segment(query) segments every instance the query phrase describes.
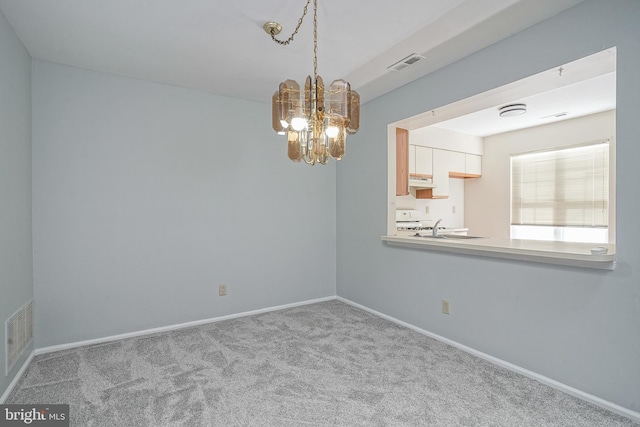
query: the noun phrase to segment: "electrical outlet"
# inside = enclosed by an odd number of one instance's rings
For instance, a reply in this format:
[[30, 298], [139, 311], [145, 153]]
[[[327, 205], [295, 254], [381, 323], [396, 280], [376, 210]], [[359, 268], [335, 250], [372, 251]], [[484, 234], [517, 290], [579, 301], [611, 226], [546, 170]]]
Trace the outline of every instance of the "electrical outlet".
[[426, 206], [425, 209], [425, 213], [428, 214], [429, 214], [429, 206]]
[[442, 300], [442, 312], [445, 314], [449, 315], [450, 313], [450, 302], [447, 300]]
[[223, 296], [227, 295], [227, 285], [225, 284], [220, 284], [219, 287], [219, 296]]
[[454, 206], [452, 206], [452, 213], [454, 213], [455, 215], [456, 211], [456, 207]]

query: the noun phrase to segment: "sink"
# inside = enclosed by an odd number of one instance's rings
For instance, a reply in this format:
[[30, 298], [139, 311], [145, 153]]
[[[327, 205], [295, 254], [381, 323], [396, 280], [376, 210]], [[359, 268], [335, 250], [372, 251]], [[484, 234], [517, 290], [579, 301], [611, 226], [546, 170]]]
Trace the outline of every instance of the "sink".
[[430, 234], [423, 234], [417, 233], [413, 235], [410, 236], [413, 237], [431, 238], [434, 239], [444, 239], [445, 237], [444, 235], [440, 235], [434, 236]]
[[469, 239], [475, 239], [484, 238], [486, 237], [480, 236], [463, 235], [453, 234], [441, 234], [437, 236], [427, 235], [421, 235], [417, 232], [416, 234], [411, 237], [418, 237], [434, 239], [458, 239], [462, 240]]
[[462, 235], [452, 234], [450, 234], [441, 236], [447, 239], [472, 239], [485, 238], [482, 236]]

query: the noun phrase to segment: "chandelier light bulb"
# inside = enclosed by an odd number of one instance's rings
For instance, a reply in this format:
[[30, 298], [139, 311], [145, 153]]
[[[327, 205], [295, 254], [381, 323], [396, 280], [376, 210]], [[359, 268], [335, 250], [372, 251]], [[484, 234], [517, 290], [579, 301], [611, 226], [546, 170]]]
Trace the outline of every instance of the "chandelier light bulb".
[[288, 128], [289, 125], [287, 121], [285, 120], [280, 120], [281, 127], [284, 129]]
[[307, 122], [306, 120], [302, 118], [297, 117], [292, 119], [291, 124], [292, 129], [296, 131], [300, 131], [306, 128], [307, 126]]
[[332, 126], [330, 126], [326, 128], [325, 133], [329, 138], [335, 138], [338, 134], [339, 130], [338, 127]]

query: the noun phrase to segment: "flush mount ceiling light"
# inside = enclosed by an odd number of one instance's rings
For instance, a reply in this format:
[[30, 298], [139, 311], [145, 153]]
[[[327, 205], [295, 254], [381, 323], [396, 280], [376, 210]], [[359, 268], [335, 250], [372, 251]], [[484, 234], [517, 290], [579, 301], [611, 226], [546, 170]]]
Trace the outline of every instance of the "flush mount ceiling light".
[[511, 117], [520, 115], [525, 114], [527, 110], [526, 108], [526, 104], [517, 103], [515, 104], [510, 104], [499, 108], [499, 113], [500, 117]]
[[[331, 83], [326, 93], [322, 77], [317, 74], [317, 0], [313, 0], [314, 21], [313, 25], [314, 45], [314, 75], [307, 77], [302, 90], [297, 82], [289, 79], [282, 82], [272, 98], [272, 127], [279, 134], [287, 135], [288, 143], [288, 157], [293, 161], [298, 162], [302, 160], [311, 165], [316, 163], [327, 164], [330, 156], [339, 161], [345, 153], [346, 135], [355, 134], [359, 129], [360, 95], [351, 89], [349, 83], [343, 80], [336, 80]], [[286, 40], [279, 40], [275, 36], [281, 32], [282, 26], [276, 22], [267, 22], [262, 26], [275, 42], [281, 45], [288, 45], [296, 35], [306, 15], [311, 0], [307, 0], [302, 16], [290, 37]]]

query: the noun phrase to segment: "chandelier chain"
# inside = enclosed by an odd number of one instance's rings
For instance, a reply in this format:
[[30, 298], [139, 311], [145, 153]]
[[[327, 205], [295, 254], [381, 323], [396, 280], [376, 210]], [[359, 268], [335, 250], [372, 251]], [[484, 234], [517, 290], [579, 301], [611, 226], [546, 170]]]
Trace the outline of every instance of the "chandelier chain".
[[317, 4], [317, 0], [314, 0], [314, 54], [314, 80], [317, 80], [318, 75], [317, 58]]
[[[281, 45], [288, 45], [294, 38], [302, 24], [304, 17], [306, 16], [310, 0], [307, 1], [304, 7], [302, 16], [299, 19], [296, 28], [288, 39], [284, 40], [277, 39], [275, 36], [274, 29], [271, 29], [271, 33], [270, 33], [272, 40]], [[314, 1], [314, 8], [315, 6], [315, 0]]]

